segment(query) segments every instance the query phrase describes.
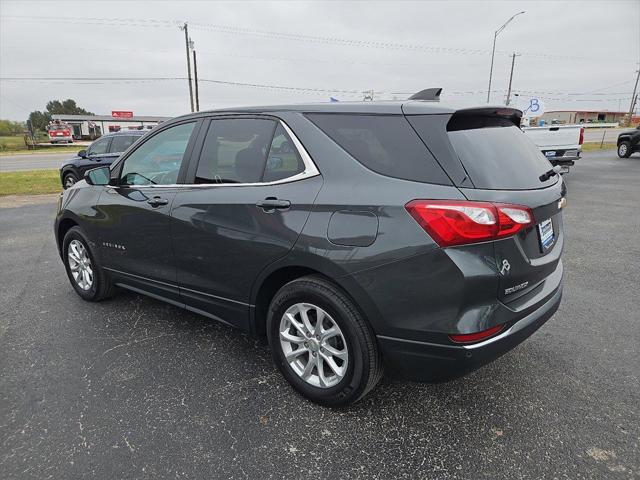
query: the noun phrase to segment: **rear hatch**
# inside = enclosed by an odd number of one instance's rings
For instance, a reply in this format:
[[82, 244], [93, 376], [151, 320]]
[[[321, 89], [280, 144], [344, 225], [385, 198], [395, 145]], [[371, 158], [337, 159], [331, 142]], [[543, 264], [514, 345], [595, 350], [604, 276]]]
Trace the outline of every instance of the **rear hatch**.
[[521, 111], [496, 107], [460, 110], [451, 115], [406, 115], [409, 121], [468, 200], [516, 205], [528, 207], [533, 215], [533, 224], [521, 230], [514, 236], [494, 241], [495, 263], [500, 276], [498, 298], [507, 303], [542, 289], [545, 280], [551, 277], [558, 269], [563, 243], [563, 229], [561, 211], [563, 204], [564, 185], [559, 175], [544, 176], [553, 167], [532, 141], [523, 134], [519, 127]]

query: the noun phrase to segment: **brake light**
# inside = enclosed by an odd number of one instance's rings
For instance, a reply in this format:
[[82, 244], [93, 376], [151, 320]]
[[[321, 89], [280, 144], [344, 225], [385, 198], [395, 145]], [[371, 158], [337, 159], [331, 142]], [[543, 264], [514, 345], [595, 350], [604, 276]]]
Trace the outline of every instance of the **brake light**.
[[584, 142], [584, 127], [581, 127], [580, 131], [579, 140], [579, 145], [582, 145]]
[[446, 247], [488, 241], [511, 236], [534, 223], [533, 214], [529, 208], [524, 206], [505, 204], [496, 204], [487, 202], [439, 200], [415, 200], [408, 203], [405, 207], [408, 212], [418, 223], [441, 247]]
[[453, 341], [457, 343], [475, 343], [489, 338], [497, 334], [503, 329], [504, 325], [498, 325], [479, 332], [468, 334], [463, 334], [449, 335], [449, 338]]

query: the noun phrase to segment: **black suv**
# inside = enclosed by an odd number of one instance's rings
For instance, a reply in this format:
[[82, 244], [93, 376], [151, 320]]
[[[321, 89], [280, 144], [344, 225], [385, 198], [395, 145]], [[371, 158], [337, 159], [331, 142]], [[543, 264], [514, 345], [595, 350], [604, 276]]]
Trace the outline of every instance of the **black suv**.
[[108, 166], [133, 144], [136, 140], [145, 134], [149, 130], [128, 130], [109, 134], [101, 137], [90, 145], [88, 149], [79, 151], [76, 157], [64, 162], [60, 169], [60, 177], [64, 190], [75, 184], [80, 179], [82, 179], [85, 172], [99, 166]]
[[456, 110], [422, 100], [399, 103], [343, 103], [255, 108], [195, 113], [165, 122], [130, 148], [109, 168], [103, 167], [87, 172], [84, 180], [62, 194], [54, 227], [58, 247], [73, 289], [84, 299], [94, 302], [112, 295], [115, 286], [136, 291], [267, 338], [277, 367], [298, 391], [317, 403], [336, 406], [356, 401], [376, 385], [385, 369], [389, 374], [422, 381], [435, 381], [463, 375], [509, 351], [543, 325], [557, 309], [562, 295], [562, 267], [564, 182], [539, 150], [519, 129], [521, 111], [501, 106]]
[[636, 128], [636, 129], [624, 131], [619, 134], [617, 142], [617, 153], [620, 158], [628, 158], [631, 154], [636, 152], [640, 152], [640, 124]]

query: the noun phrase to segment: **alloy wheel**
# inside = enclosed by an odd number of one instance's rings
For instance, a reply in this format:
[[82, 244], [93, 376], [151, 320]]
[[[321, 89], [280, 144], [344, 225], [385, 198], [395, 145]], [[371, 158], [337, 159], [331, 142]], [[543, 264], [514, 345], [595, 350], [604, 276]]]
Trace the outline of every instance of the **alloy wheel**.
[[308, 384], [321, 388], [328, 388], [337, 385], [344, 377], [347, 371], [349, 358], [347, 343], [341, 329], [332, 317], [320, 307], [307, 303], [296, 303], [287, 309], [281, 318], [279, 331], [280, 345], [286, 361], [294, 372]]
[[618, 149], [619, 156], [625, 156], [627, 152], [627, 145], [623, 143], [623, 144], [620, 145]]
[[81, 289], [86, 291], [92, 288], [94, 276], [93, 268], [86, 248], [80, 240], [73, 239], [68, 246], [68, 263], [74, 280]]

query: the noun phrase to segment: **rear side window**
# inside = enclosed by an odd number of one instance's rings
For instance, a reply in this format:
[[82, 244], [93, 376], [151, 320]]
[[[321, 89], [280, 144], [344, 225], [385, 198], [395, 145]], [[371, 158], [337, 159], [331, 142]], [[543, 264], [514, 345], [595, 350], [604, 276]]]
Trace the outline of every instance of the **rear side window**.
[[271, 148], [273, 135], [276, 128], [276, 121], [264, 119], [213, 119], [210, 124], [204, 142], [197, 169], [195, 183], [256, 183], [261, 181], [264, 172], [267, 155]]
[[306, 114], [308, 118], [341, 147], [362, 164], [369, 169], [386, 176], [421, 182], [450, 185], [451, 182], [435, 159], [403, 116], [397, 115], [316, 114]]
[[290, 137], [289, 137], [281, 124], [279, 124], [275, 132], [267, 159], [263, 180], [265, 182], [270, 182], [280, 180], [291, 177], [304, 171], [304, 164]]
[[114, 136], [111, 143], [110, 152], [113, 153], [121, 153], [127, 150], [128, 147], [134, 142], [137, 137], [125, 135], [120, 135], [118, 136]]
[[[538, 178], [552, 167], [536, 145], [511, 121], [505, 118], [486, 116], [463, 116], [457, 117], [454, 113], [447, 125], [447, 131], [441, 134], [447, 136], [455, 154], [461, 162], [476, 188], [495, 190], [515, 190], [538, 189], [557, 183], [557, 177], [553, 177], [543, 182]], [[421, 136], [427, 137], [429, 133], [422, 131], [433, 125], [426, 116], [411, 116], [411, 122]]]

